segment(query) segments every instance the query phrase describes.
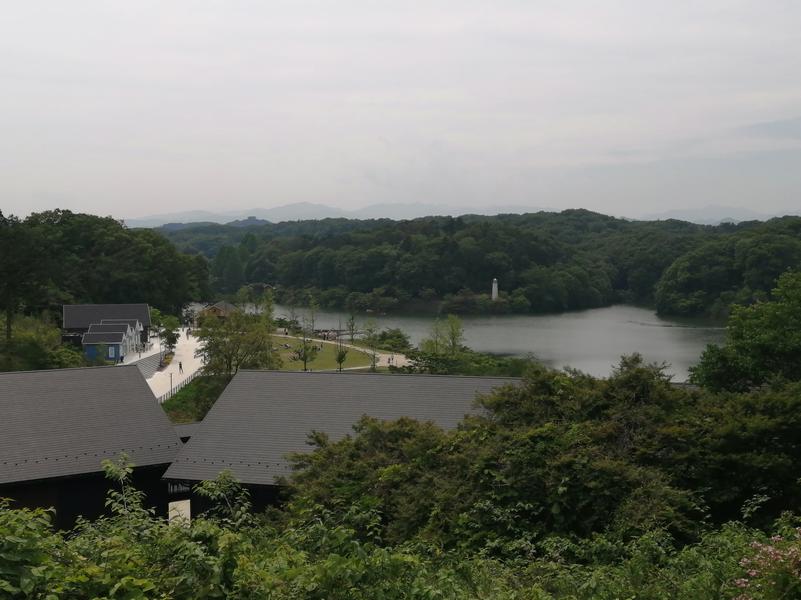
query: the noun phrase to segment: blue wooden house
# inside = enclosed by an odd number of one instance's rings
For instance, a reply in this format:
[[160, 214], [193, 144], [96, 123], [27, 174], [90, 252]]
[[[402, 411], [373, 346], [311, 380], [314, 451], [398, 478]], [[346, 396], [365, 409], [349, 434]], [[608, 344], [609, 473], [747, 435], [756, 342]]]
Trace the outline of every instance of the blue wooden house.
[[121, 362], [127, 353], [126, 336], [124, 332], [119, 331], [113, 332], [96, 332], [92, 333], [88, 332], [84, 334], [81, 341], [85, 356], [91, 360], [100, 359], [104, 359], [111, 362]]

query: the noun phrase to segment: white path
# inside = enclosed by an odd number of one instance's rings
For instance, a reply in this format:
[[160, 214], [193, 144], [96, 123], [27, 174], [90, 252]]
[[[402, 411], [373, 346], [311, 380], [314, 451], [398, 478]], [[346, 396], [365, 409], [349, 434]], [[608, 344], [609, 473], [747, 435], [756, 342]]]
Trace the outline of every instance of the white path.
[[[175, 387], [189, 377], [203, 366], [200, 358], [194, 355], [200, 344], [198, 339], [195, 335], [187, 336], [186, 329], [182, 328], [172, 361], [165, 369], [158, 371], [147, 381], [153, 393], [157, 398], [170, 391], [171, 387]], [[182, 367], [182, 373], [179, 365]], [[154, 344], [158, 347], [158, 343]]]
[[[195, 351], [201, 346], [197, 336], [187, 336], [186, 329], [181, 329], [180, 334], [171, 363], [164, 369], [156, 372], [147, 382], [156, 398], [160, 397], [201, 369], [203, 365], [201, 358], [195, 356]], [[407, 357], [399, 353], [382, 352], [377, 352], [377, 366], [384, 367], [391, 365], [398, 366], [404, 366], [409, 363]], [[367, 354], [369, 350], [360, 346], [348, 344], [343, 344], [346, 348], [351, 348]], [[315, 338], [311, 338], [314, 342], [331, 344], [336, 342]], [[159, 349], [158, 341], [154, 339], [154, 350], [148, 354], [158, 353]], [[297, 339], [293, 336], [274, 334], [274, 337]], [[363, 369], [366, 367], [357, 367], [345, 369]], [[146, 354], [142, 354], [143, 359]]]
[[151, 341], [152, 346], [146, 351], [141, 353], [135, 352], [129, 352], [124, 358], [123, 364], [131, 364], [160, 352], [160, 346], [157, 338], [152, 338]]

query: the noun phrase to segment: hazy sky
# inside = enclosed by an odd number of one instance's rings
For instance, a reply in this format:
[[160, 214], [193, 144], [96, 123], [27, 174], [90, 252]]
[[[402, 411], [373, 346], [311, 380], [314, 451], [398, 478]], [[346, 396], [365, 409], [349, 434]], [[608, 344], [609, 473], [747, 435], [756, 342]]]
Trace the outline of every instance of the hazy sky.
[[584, 208], [631, 216], [716, 203], [770, 213], [801, 208], [801, 3], [797, 0], [548, 0], [318, 1], [51, 1], [5, 2], [0, 18], [0, 210], [17, 214], [57, 207], [123, 217], [194, 209], [229, 210], [308, 201], [349, 208], [384, 202], [420, 202], [481, 207], [494, 204]]

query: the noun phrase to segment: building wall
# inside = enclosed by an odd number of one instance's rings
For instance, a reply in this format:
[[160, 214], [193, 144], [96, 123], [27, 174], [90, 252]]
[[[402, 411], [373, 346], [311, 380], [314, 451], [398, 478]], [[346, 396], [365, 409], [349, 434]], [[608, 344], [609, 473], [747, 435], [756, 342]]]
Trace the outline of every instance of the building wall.
[[[55, 508], [54, 525], [59, 529], [68, 529], [73, 527], [79, 515], [92, 520], [109, 513], [104, 503], [112, 484], [101, 472], [83, 475], [58, 478], [29, 483], [7, 484], [0, 486], [0, 497], [12, 498], [12, 508]], [[135, 468], [132, 477], [133, 486], [146, 493], [146, 506], [155, 509], [156, 515], [167, 517], [167, 485], [161, 478], [166, 470], [167, 464], [154, 467], [143, 467]]]
[[[110, 361], [118, 361], [121, 353], [121, 346], [118, 344], [86, 344], [84, 347], [84, 355], [90, 360], [97, 359], [102, 349], [103, 356], [101, 357]], [[108, 353], [108, 348], [114, 348], [114, 356], [110, 357]]]
[[[72, 329], [66, 329], [62, 330], [62, 342], [66, 343], [67, 342], [75, 344], [80, 347], [82, 335], [88, 331], [88, 328], [82, 328], [76, 329]], [[146, 344], [149, 340], [149, 327], [142, 325], [142, 329], [138, 331], [138, 338], [138, 343]]]
[[[211, 506], [208, 500], [194, 492], [192, 488], [199, 482], [193, 481], [187, 482], [169, 481], [168, 497], [170, 502], [189, 500], [192, 519], [208, 510]], [[281, 490], [280, 486], [256, 485], [250, 485], [244, 484], [243, 487], [247, 489], [250, 495], [253, 511], [257, 513], [262, 512], [269, 506], [277, 506], [282, 502]]]

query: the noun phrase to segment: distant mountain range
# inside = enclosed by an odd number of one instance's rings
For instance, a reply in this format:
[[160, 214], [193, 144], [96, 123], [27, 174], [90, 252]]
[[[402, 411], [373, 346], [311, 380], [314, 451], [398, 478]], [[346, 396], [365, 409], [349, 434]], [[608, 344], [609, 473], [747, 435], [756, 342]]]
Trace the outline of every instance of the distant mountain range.
[[657, 214], [644, 215], [643, 220], [662, 220], [673, 219], [691, 222], [699, 224], [716, 225], [723, 223], [733, 223], [756, 220], [763, 221], [781, 215], [761, 213], [744, 208], [710, 205], [702, 208], [692, 209], [673, 209]]
[[[154, 215], [138, 218], [124, 219], [127, 226], [134, 228], [149, 228], [165, 226], [169, 229], [179, 229], [191, 224], [228, 224], [236, 226], [246, 226], [289, 221], [332, 218], [373, 219], [386, 218], [395, 220], [412, 219], [427, 216], [436, 216], [474, 214], [490, 215], [501, 214], [515, 214], [555, 210], [546, 208], [517, 205], [500, 205], [484, 209], [473, 207], [418, 203], [398, 204], [375, 204], [360, 209], [346, 210], [322, 204], [302, 202], [274, 207], [222, 212], [217, 213], [199, 210]], [[648, 214], [637, 218], [637, 220], [660, 220], [673, 219], [702, 224], [716, 225], [727, 222], [735, 223], [752, 220], [765, 220], [788, 213], [771, 214], [761, 213], [744, 208], [711, 205], [701, 208], [673, 209], [660, 213]], [[799, 214], [798, 210], [791, 214]]]
[[154, 215], [138, 218], [124, 218], [125, 225], [132, 228], [149, 228], [169, 225], [211, 223], [241, 225], [255, 225], [265, 221], [274, 223], [288, 221], [333, 218], [368, 219], [388, 218], [395, 220], [412, 219], [426, 216], [441, 215], [483, 214], [488, 215], [511, 213], [537, 212], [545, 209], [537, 207], [514, 205], [505, 206], [501, 205], [485, 209], [420, 203], [398, 204], [375, 204], [360, 209], [346, 210], [322, 204], [301, 202], [270, 208], [259, 208], [217, 213], [199, 210]]

